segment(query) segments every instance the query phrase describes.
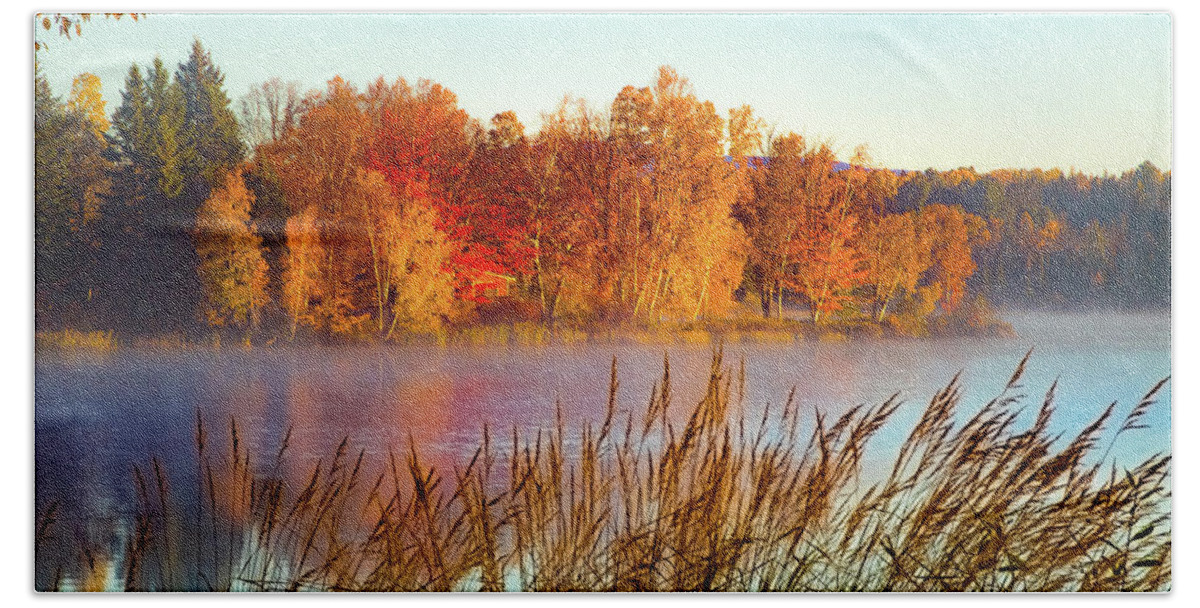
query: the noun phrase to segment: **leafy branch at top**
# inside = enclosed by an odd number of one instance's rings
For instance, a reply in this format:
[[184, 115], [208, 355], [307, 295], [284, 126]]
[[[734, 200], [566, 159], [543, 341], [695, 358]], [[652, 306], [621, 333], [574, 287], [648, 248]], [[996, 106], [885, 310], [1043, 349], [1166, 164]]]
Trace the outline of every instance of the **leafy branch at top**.
[[[136, 22], [141, 18], [145, 17], [145, 13], [73, 13], [69, 14], [55, 13], [53, 15], [47, 14], [38, 14], [37, 18], [43, 30], [57, 30], [60, 35], [70, 39], [73, 33], [77, 37], [82, 35], [82, 24], [90, 21], [93, 15], [102, 15], [106, 18], [110, 18], [118, 20], [127, 15]], [[41, 41], [35, 41], [35, 52], [48, 47], [48, 43]]]

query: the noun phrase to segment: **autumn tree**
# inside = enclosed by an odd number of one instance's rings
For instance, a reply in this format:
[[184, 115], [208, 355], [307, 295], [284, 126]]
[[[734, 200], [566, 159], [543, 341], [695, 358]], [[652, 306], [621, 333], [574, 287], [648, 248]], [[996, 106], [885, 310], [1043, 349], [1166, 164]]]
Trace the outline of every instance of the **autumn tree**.
[[102, 99], [100, 78], [93, 74], [83, 73], [75, 78], [66, 105], [67, 112], [76, 114], [82, 117], [91, 125], [93, 132], [97, 138], [102, 140], [110, 125], [105, 110], [106, 102]]
[[864, 283], [870, 288], [870, 304], [875, 321], [883, 321], [893, 300], [916, 292], [918, 282], [930, 265], [930, 248], [924, 232], [917, 224], [915, 211], [901, 214], [891, 214], [880, 217], [866, 226], [862, 238], [865, 269]]
[[811, 319], [817, 325], [830, 314], [848, 308], [854, 301], [853, 291], [864, 277], [863, 259], [855, 244], [859, 231], [858, 216], [849, 213], [839, 205], [831, 204], [809, 209], [798, 238], [794, 241], [790, 253], [795, 262], [789, 266], [783, 284], [805, 296], [809, 304]]
[[610, 297], [622, 316], [654, 322], [664, 317], [693, 318], [722, 313], [732, 304], [732, 292], [740, 282], [745, 256], [745, 234], [730, 214], [737, 192], [734, 168], [724, 161], [724, 124], [711, 102], [699, 100], [688, 81], [666, 65], [660, 68], [653, 88], [624, 88], [613, 102], [610, 122], [617, 166], [606, 196], [603, 225], [609, 227], [607, 248], [612, 252], [627, 251], [599, 270], [612, 276]]
[[728, 129], [728, 154], [734, 162], [756, 155], [761, 153], [764, 136], [765, 122], [754, 114], [753, 108], [749, 105], [744, 105], [729, 110]]
[[553, 325], [564, 312], [578, 318], [594, 317], [600, 308], [598, 266], [610, 260], [600, 246], [607, 241], [601, 206], [608, 182], [609, 146], [597, 115], [589, 109], [584, 101], [564, 98], [555, 111], [542, 115], [542, 126], [528, 153], [529, 202], [523, 221], [531, 251], [532, 290], [546, 322]]
[[782, 319], [783, 282], [789, 265], [793, 263], [792, 253], [797, 247], [795, 241], [799, 236], [799, 226], [803, 219], [804, 189], [806, 144], [801, 136], [792, 133], [772, 139], [770, 143], [769, 162], [752, 173], [752, 192], [748, 202], [745, 222], [752, 245], [751, 262], [756, 269], [755, 275], [764, 316], [771, 317], [771, 302], [775, 302], [775, 315]]
[[[533, 252], [528, 233], [530, 209], [533, 204], [533, 181], [530, 173], [532, 149], [524, 134], [524, 127], [512, 111], [494, 115], [485, 136], [476, 141], [462, 181], [439, 208], [445, 213], [453, 208], [454, 224], [450, 230], [461, 242], [462, 248], [455, 254], [454, 265], [457, 274], [476, 276], [481, 272], [523, 277], [529, 274]], [[468, 293], [459, 291], [461, 296], [470, 297]]]
[[309, 205], [287, 220], [285, 228], [286, 253], [283, 259], [284, 268], [282, 272], [281, 303], [288, 316], [291, 337], [295, 337], [300, 326], [317, 327], [318, 323], [317, 311], [321, 309], [326, 281], [323, 275], [327, 256], [317, 227], [316, 208]]
[[436, 210], [426, 201], [416, 200], [402, 204], [398, 212], [387, 217], [380, 235], [384, 256], [380, 286], [381, 302], [386, 315], [391, 315], [382, 337], [389, 340], [398, 329], [411, 333], [424, 333], [440, 328], [445, 318], [450, 315], [453, 298], [453, 278], [446, 268], [454, 251], [446, 234], [437, 229]]
[[348, 207], [352, 207], [350, 217], [359, 222], [366, 234], [370, 257], [369, 262], [377, 334], [386, 339], [392, 338], [397, 328], [416, 333], [436, 329], [447, 314], [453, 298], [452, 280], [447, 265], [452, 251], [446, 235], [436, 228], [436, 210], [427, 198], [396, 192], [380, 172], [360, 169], [347, 196]]
[[[777, 315], [782, 318], [783, 289], [789, 289], [807, 298], [813, 322], [819, 322], [826, 315], [848, 307], [863, 272], [861, 255], [857, 250], [865, 176], [835, 171], [836, 158], [827, 146], [809, 147], [800, 135], [791, 134], [773, 139], [767, 165], [755, 175], [752, 232], [761, 283], [759, 289], [767, 303], [774, 297]], [[769, 304], [765, 304], [763, 314], [769, 314]]]
[[480, 272], [508, 272], [521, 261], [506, 256], [511, 239], [506, 218], [495, 215], [499, 210], [467, 179], [481, 135], [478, 125], [457, 104], [457, 96], [439, 84], [424, 79], [411, 87], [403, 78], [388, 86], [381, 79], [367, 92], [365, 104], [374, 128], [371, 141], [366, 151], [366, 167], [383, 174], [397, 196], [404, 199], [427, 199], [435, 210], [439, 229], [447, 235], [454, 248], [449, 267], [455, 276], [457, 294], [469, 298], [469, 281]]
[[454, 251], [452, 239], [442, 230], [437, 202], [448, 187], [432, 184], [438, 163], [436, 135], [422, 131], [420, 117], [403, 117], [392, 112], [407, 93], [402, 81], [387, 89], [375, 88], [364, 96], [340, 78], [331, 79], [324, 94], [309, 100], [295, 127], [287, 130], [279, 140], [260, 147], [258, 161], [277, 178], [292, 215], [286, 222], [282, 299], [293, 329], [305, 325], [336, 334], [392, 336], [398, 331], [427, 331], [438, 327], [452, 303], [450, 260]]
[[253, 329], [258, 326], [262, 310], [267, 301], [267, 265], [263, 258], [261, 241], [250, 218], [253, 196], [246, 187], [240, 172], [231, 172], [226, 175], [224, 185], [215, 189], [199, 209], [195, 231], [199, 264], [198, 269], [205, 296], [202, 310], [207, 321], [214, 326], [239, 326]]
[[966, 291], [966, 283], [977, 267], [972, 257], [972, 247], [987, 241], [990, 237], [985, 221], [980, 217], [964, 212], [961, 207], [938, 204], [929, 204], [918, 215], [922, 231], [930, 246], [930, 266], [924, 280], [940, 292], [939, 305], [944, 312], [952, 313], [962, 301]]
[[[96, 132], [104, 130], [106, 122], [96, 123], [104, 118], [93, 113], [96, 103], [103, 109], [103, 101], [83, 104], [75, 94], [65, 105], [54, 97], [46, 80], [39, 75], [35, 79], [34, 133], [35, 155], [35, 225], [45, 235], [38, 245], [48, 245], [52, 234], [64, 232], [78, 232], [98, 217], [103, 198], [111, 186], [106, 173], [111, 166], [102, 156], [106, 148], [103, 140], [94, 137]], [[83, 139], [84, 134], [93, 136], [92, 140]]]
[[370, 132], [370, 123], [361, 108], [359, 93], [341, 78], [335, 78], [328, 83], [326, 91], [302, 114], [297, 127], [286, 132], [280, 140], [260, 147], [257, 160], [278, 177], [291, 217], [287, 222], [286, 237], [288, 250], [283, 289], [292, 324], [311, 324], [314, 328], [343, 333], [355, 331], [368, 320], [373, 310], [372, 299], [362, 297], [370, 289], [366, 273], [369, 269], [369, 248], [356, 236], [362, 234], [361, 225], [346, 215], [358, 210], [346, 200], [362, 167], [364, 151]]
[[494, 115], [490, 121], [491, 126], [487, 134], [487, 146], [492, 149], [506, 149], [526, 143], [525, 131], [524, 126], [513, 111], [506, 111]]

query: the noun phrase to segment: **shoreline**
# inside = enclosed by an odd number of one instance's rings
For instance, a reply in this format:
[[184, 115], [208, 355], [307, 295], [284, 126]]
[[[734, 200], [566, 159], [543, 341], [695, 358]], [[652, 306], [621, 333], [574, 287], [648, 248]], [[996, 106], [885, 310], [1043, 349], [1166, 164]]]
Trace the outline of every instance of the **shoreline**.
[[622, 325], [595, 327], [550, 326], [537, 322], [497, 323], [445, 329], [434, 333], [405, 335], [388, 341], [369, 337], [237, 339], [214, 332], [205, 337], [176, 334], [129, 335], [110, 330], [81, 331], [72, 328], [35, 332], [35, 352], [106, 352], [134, 349], [256, 348], [286, 346], [301, 347], [327, 347], [373, 345], [420, 345], [446, 347], [549, 346], [628, 344], [666, 345], [771, 344], [814, 342], [841, 342], [865, 340], [923, 340], [970, 337], [983, 338], [1020, 338], [1010, 323], [997, 319], [975, 327], [946, 323], [908, 331], [887, 322], [842, 322], [814, 325], [810, 321], [738, 318], [711, 322], [666, 323], [654, 326]]

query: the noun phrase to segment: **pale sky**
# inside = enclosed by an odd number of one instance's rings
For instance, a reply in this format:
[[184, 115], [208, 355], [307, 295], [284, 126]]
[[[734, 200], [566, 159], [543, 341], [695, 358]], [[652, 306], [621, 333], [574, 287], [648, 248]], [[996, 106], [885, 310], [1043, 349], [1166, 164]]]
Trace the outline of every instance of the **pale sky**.
[[152, 14], [140, 22], [93, 19], [79, 38], [65, 39], [39, 29], [36, 38], [51, 43], [38, 59], [56, 94], [65, 95], [75, 74], [91, 71], [102, 79], [109, 114], [118, 106], [124, 77], [132, 62], [147, 66], [158, 54], [172, 70], [185, 59], [194, 38], [200, 38], [226, 76], [226, 90], [235, 101], [253, 85], [276, 75], [314, 89], [339, 74], [361, 87], [376, 77], [437, 80], [457, 94], [461, 107], [483, 122], [500, 111], [514, 110], [532, 134], [544, 113], [569, 93], [604, 111], [623, 85], [650, 86], [658, 65], [670, 64], [691, 81], [699, 97], [713, 101], [721, 113], [747, 102], [780, 133], [794, 130], [814, 140], [828, 141], [845, 159], [859, 143], [867, 143], [878, 166], [901, 169], [1073, 167], [1089, 173], [1120, 172], [1148, 160], [1163, 168], [1171, 168], [1172, 91], [1171, 20], [1166, 14], [802, 14], [747, 15], [447, 14], [421, 15], [331, 14], [241, 15], [225, 14]]

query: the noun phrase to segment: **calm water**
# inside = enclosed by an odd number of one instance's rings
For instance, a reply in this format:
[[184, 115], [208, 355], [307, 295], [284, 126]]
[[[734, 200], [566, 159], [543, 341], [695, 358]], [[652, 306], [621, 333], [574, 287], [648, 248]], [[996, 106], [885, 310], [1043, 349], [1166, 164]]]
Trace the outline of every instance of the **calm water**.
[[[106, 357], [38, 356], [35, 373], [36, 491], [38, 501], [63, 500], [67, 511], [119, 512], [132, 498], [131, 469], [155, 456], [163, 460], [177, 488], [193, 487], [195, 414], [199, 408], [218, 450], [227, 442], [229, 419], [236, 416], [242, 437], [259, 463], [271, 459], [288, 427], [294, 428], [289, 450], [297, 476], [318, 458], [329, 456], [343, 437], [372, 456], [386, 456], [389, 446], [405, 450], [410, 438], [435, 466], [448, 467], [472, 454], [485, 424], [506, 439], [514, 426], [524, 430], [554, 426], [556, 401], [560, 403], [569, 429], [603, 419], [611, 357], [619, 359], [619, 408], [639, 416], [661, 371], [664, 353], [670, 354], [676, 411], [688, 409], [702, 393], [712, 352], [709, 346], [584, 345], [571, 347], [516, 347], [487, 350], [402, 347], [315, 348], [164, 352], [128, 350]], [[727, 345], [726, 363], [746, 362], [746, 414], [753, 416], [769, 403], [779, 406], [793, 387], [805, 412], [819, 406], [833, 415], [858, 403], [874, 404], [899, 391], [907, 403], [876, 442], [868, 463], [886, 464], [932, 394], [962, 370], [965, 409], [978, 408], [1001, 389], [1024, 352], [1035, 349], [1024, 384], [1032, 411], [1054, 379], [1059, 376], [1056, 428], [1068, 432], [1080, 429], [1115, 400], [1117, 423], [1153, 384], [1171, 373], [1169, 315], [1020, 313], [1006, 316], [1021, 337], [1012, 339], [876, 340], [778, 345]], [[1149, 418], [1150, 428], [1126, 436], [1112, 453], [1121, 463], [1132, 463], [1155, 453], [1171, 451], [1169, 383]]]

